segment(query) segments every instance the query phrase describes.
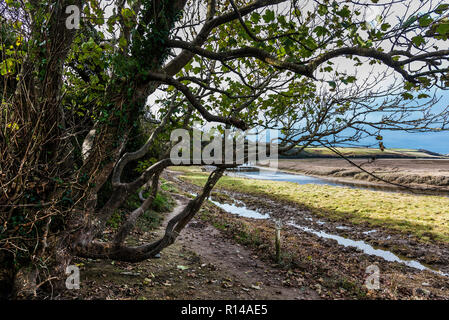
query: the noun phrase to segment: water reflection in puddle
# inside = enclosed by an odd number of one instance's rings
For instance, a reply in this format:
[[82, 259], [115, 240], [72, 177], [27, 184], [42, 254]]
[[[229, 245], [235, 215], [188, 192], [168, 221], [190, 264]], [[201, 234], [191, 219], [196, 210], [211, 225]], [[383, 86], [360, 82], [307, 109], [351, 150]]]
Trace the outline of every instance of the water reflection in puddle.
[[354, 247], [361, 250], [365, 254], [378, 256], [389, 262], [398, 262], [407, 265], [407, 266], [421, 270], [428, 270], [437, 273], [441, 275], [449, 276], [449, 275], [437, 270], [435, 270], [427, 266], [426, 266], [415, 260], [411, 260], [397, 256], [397, 255], [387, 250], [377, 249], [365, 242], [361, 240], [354, 240], [321, 231], [317, 231], [310, 228], [298, 225], [292, 222], [290, 222], [287, 224], [306, 232], [311, 233], [321, 238], [330, 239], [336, 240], [338, 244], [342, 245], [346, 247]]
[[[210, 199], [208, 200], [218, 207], [232, 214], [235, 214], [244, 217], [248, 218], [261, 219], [269, 219], [270, 215], [266, 213], [261, 213], [255, 210], [249, 209], [248, 209], [242, 201], [236, 200], [232, 200], [235, 202], [231, 204], [229, 203], [221, 203], [221, 202]], [[190, 193], [194, 198], [198, 195], [194, 193]]]
[[258, 212], [254, 210], [248, 209], [244, 206], [238, 206], [234, 204], [222, 203], [220, 203], [216, 201], [210, 200], [212, 203], [224, 210], [230, 213], [238, 215], [244, 217], [258, 219], [267, 219], [271, 217], [267, 214], [263, 214]]
[[[401, 257], [387, 250], [377, 249], [362, 240], [354, 240], [337, 235], [328, 233], [323, 231], [319, 231], [303, 226], [297, 224], [292, 221], [287, 224], [301, 230], [315, 235], [321, 238], [337, 240], [337, 243], [345, 247], [353, 247], [359, 249], [364, 253], [368, 255], [373, 255], [382, 258], [387, 261], [392, 262], [397, 262], [419, 270], [427, 270], [445, 276], [449, 276], [448, 274], [424, 265], [417, 261]], [[222, 203], [213, 200], [209, 200], [214, 204], [224, 210], [232, 214], [235, 214], [244, 217], [258, 219], [268, 219], [272, 217], [267, 213], [261, 213], [255, 210], [249, 209], [240, 201], [236, 201], [234, 204]], [[344, 226], [340, 226], [336, 229], [351, 229], [348, 227]], [[367, 234], [374, 232], [378, 230], [370, 230], [362, 233]], [[324, 221], [317, 221], [318, 224], [324, 224]], [[309, 216], [307, 220], [312, 220]], [[239, 206], [236, 205], [237, 202]]]
[[343, 230], [349, 230], [352, 228], [345, 226], [337, 226], [336, 229]]

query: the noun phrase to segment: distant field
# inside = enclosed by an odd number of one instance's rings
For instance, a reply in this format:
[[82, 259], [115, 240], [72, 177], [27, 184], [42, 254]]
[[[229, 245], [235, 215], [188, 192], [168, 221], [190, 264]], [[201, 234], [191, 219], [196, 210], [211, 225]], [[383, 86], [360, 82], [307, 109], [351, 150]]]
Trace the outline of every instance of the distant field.
[[[425, 150], [406, 149], [396, 148], [382, 150], [373, 148], [343, 147], [335, 148], [344, 155], [348, 157], [380, 157], [384, 158], [389, 157], [396, 158], [400, 157], [415, 158], [438, 158], [439, 156]], [[305, 157], [337, 157], [339, 156], [327, 148], [321, 147], [311, 147], [305, 149], [299, 153], [296, 153], [294, 149], [290, 153], [302, 158]]]

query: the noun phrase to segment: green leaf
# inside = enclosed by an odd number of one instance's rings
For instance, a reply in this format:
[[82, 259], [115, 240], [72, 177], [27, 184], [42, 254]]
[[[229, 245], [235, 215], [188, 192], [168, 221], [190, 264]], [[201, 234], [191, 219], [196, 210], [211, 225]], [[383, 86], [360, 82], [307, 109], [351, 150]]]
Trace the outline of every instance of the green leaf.
[[321, 36], [327, 33], [327, 29], [325, 27], [321, 26], [317, 26], [313, 31], [314, 32], [318, 35], [316, 36]]
[[123, 17], [128, 18], [132, 18], [134, 16], [134, 12], [131, 9], [127, 8], [123, 8], [121, 11]]
[[403, 96], [404, 100], [411, 100], [415, 97], [413, 95], [407, 92], [403, 93], [402, 94], [402, 98]]
[[419, 23], [421, 27], [428, 27], [433, 21], [433, 20], [429, 15], [425, 15], [421, 17], [420, 16]]
[[381, 30], [384, 31], [388, 30], [391, 26], [389, 23], [385, 23], [381, 25]]
[[260, 14], [256, 12], [253, 12], [251, 15], [251, 21], [256, 24], [259, 23], [259, 22], [261, 18]]
[[417, 46], [419, 47], [420, 46], [425, 44], [425, 40], [424, 40], [423, 36], [419, 35], [417, 36], [416, 36], [412, 38], [412, 42]]
[[264, 19], [265, 23], [268, 23], [274, 21], [275, 17], [275, 15], [274, 11], [270, 10], [266, 10], [265, 14], [261, 17]]
[[126, 49], [127, 44], [127, 40], [123, 37], [122, 36], [119, 40], [119, 44], [120, 48], [124, 49], [125, 47]]
[[442, 4], [438, 6], [435, 10], [436, 13], [441, 14], [448, 10], [449, 8], [449, 4]]
[[445, 35], [449, 33], [449, 22], [447, 23], [442, 23], [437, 26], [436, 31], [437, 31], [439, 35]]
[[0, 74], [3, 76], [14, 73], [15, 67], [15, 62], [16, 60], [12, 58], [8, 58], [0, 63]]
[[317, 11], [320, 16], [323, 16], [328, 13], [328, 9], [327, 6], [320, 4], [318, 7], [318, 11]]
[[4, 61], [3, 60], [0, 64], [0, 72], [2, 76], [4, 76], [8, 73], [7, 70], [6, 62]]
[[351, 11], [349, 10], [347, 6], [343, 6], [345, 7], [341, 10], [337, 12], [337, 15], [342, 16], [340, 17], [346, 18], [350, 16]]

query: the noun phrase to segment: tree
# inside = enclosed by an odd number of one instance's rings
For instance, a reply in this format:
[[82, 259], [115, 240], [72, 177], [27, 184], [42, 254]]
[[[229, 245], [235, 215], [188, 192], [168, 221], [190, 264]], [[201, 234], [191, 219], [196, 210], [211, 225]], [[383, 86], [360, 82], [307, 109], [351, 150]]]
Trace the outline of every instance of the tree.
[[[17, 298], [33, 296], [38, 288], [44, 290], [50, 282], [61, 285], [65, 269], [74, 255], [130, 261], [140, 261], [152, 257], [174, 241], [181, 230], [195, 214], [226, 168], [221, 164], [210, 176], [202, 192], [168, 223], [165, 235], [156, 242], [132, 247], [123, 244], [137, 219], [151, 204], [157, 193], [160, 174], [172, 163], [166, 152], [170, 147], [169, 134], [175, 128], [191, 128], [193, 121], [201, 120], [243, 130], [253, 127], [282, 129], [281, 151], [285, 152], [297, 146], [357, 140], [361, 134], [379, 135], [379, 130], [446, 130], [447, 110], [436, 113], [431, 110], [437, 99], [428, 94], [435, 89], [444, 90], [449, 83], [447, 41], [449, 32], [447, 16], [449, 6], [442, 1], [361, 1], [229, 0], [119, 0], [108, 2], [94, 0], [24, 1], [8, 0], [1, 4], [1, 83], [3, 88], [1, 118], [1, 187], [0, 274], [3, 291]], [[148, 187], [151, 192], [139, 208], [130, 213], [110, 244], [96, 241], [113, 212], [131, 195], [139, 192]], [[128, 175], [130, 167], [151, 153], [159, 158], [136, 176]], [[67, 27], [67, 18], [77, 12], [66, 9], [79, 8], [82, 13], [80, 29]], [[150, 124], [145, 122], [149, 115], [154, 120], [155, 111], [147, 106], [159, 105], [160, 121]], [[148, 139], [140, 144], [142, 128], [152, 128]], [[345, 67], [360, 71], [349, 73], [341, 67], [343, 59]], [[348, 129], [353, 130], [350, 138], [344, 136]], [[383, 78], [388, 84], [378, 83]]]

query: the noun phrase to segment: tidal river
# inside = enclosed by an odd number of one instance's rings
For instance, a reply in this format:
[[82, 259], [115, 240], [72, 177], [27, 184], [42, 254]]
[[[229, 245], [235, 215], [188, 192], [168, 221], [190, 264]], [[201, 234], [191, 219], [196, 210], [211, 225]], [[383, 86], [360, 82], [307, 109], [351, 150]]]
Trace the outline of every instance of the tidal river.
[[226, 173], [229, 175], [233, 175], [248, 178], [255, 179], [290, 182], [301, 184], [311, 184], [328, 185], [361, 189], [390, 192], [398, 192], [427, 195], [435, 195], [448, 196], [447, 192], [421, 191], [410, 191], [405, 189], [401, 189], [393, 185], [377, 185], [361, 181], [360, 183], [339, 181], [335, 179], [320, 178], [299, 174], [280, 171], [272, 168], [260, 167], [256, 167], [259, 171], [250, 172], [240, 171]]

